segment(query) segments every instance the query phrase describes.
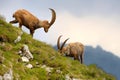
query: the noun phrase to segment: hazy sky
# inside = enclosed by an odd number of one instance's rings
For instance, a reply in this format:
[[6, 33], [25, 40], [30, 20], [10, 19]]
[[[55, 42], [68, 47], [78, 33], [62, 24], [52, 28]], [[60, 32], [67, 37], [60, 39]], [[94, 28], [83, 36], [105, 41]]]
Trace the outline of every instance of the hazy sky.
[[[55, 9], [57, 16], [56, 20], [53, 26], [50, 28], [48, 33], [46, 34], [42, 28], [35, 31], [34, 38], [45, 42], [52, 45], [55, 45], [58, 37], [59, 35], [63, 35], [61, 41], [69, 37], [70, 38], [68, 42], [75, 42], [77, 41], [82, 43], [85, 45], [90, 45], [94, 47], [95, 47], [98, 45], [102, 46], [104, 50], [110, 51], [114, 53], [120, 57], [120, 0], [57, 0], [33, 0], [0, 0], [0, 14], [4, 15], [6, 18], [7, 22], [10, 22], [8, 21], [13, 20], [12, 15], [16, 10], [24, 8], [25, 9], [26, 9], [32, 13], [40, 19], [45, 20], [50, 20], [51, 18], [51, 11], [47, 8], [51, 8]], [[23, 30], [29, 33], [29, 30], [24, 27], [23, 26]], [[18, 25], [19, 24], [15, 25], [18, 26]]]

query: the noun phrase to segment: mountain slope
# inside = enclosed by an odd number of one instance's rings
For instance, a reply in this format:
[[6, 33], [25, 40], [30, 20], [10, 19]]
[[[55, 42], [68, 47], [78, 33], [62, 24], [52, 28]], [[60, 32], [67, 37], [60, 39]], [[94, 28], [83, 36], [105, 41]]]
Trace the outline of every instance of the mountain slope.
[[[14, 80], [52, 80], [64, 80], [67, 78], [64, 76], [69, 75], [71, 79], [72, 78], [75, 78], [81, 80], [115, 80], [115, 79], [112, 75], [108, 74], [102, 70], [100, 69], [95, 65], [90, 65], [88, 66], [81, 64], [77, 61], [75, 61], [67, 57], [62, 56], [55, 50], [49, 45], [43, 42], [32, 39], [32, 38], [29, 34], [23, 33], [22, 38], [22, 40], [16, 44], [15, 45], [14, 41], [20, 33], [21, 31], [20, 29], [9, 24], [1, 20], [0, 21], [0, 71], [1, 69], [0, 74], [2, 76], [10, 69], [12, 69], [13, 73], [13, 76]], [[25, 66], [28, 63], [26, 63], [19, 61], [20, 55], [19, 57], [18, 53], [20, 49], [24, 44], [28, 45], [29, 48], [34, 57], [34, 59], [29, 62], [29, 63], [33, 65], [33, 67], [34, 68], [30, 69]], [[41, 67], [44, 65], [45, 65], [51, 68], [53, 69], [48, 73], [45, 68]], [[5, 59], [2, 59], [3, 58]]]
[[86, 46], [85, 49], [85, 64], [89, 65], [90, 64], [96, 64], [97, 65], [101, 68], [107, 72], [112, 74], [116, 76], [118, 80], [120, 80], [120, 73], [119, 75], [120, 71], [120, 58], [114, 55], [113, 54], [113, 53], [103, 50], [100, 46], [98, 46], [95, 48], [94, 48], [90, 46]]

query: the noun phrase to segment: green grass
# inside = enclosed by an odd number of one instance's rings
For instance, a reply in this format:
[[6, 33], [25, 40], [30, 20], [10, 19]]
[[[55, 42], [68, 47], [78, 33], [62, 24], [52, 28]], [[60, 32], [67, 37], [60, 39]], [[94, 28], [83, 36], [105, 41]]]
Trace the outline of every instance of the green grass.
[[[47, 44], [48, 43], [43, 42], [33, 39], [32, 38], [30, 35], [24, 32], [24, 33], [22, 36], [22, 40], [16, 44], [14, 44], [14, 40], [16, 39], [18, 34], [19, 34], [21, 30], [17, 27], [13, 26], [12, 25], [1, 20], [0, 21], [0, 36], [4, 36], [6, 38], [5, 45], [3, 46], [0, 45], [0, 56], [3, 56], [5, 59], [3, 63], [1, 64], [0, 65], [0, 75], [2, 75], [12, 67], [13, 72], [14, 80], [17, 78], [20, 80], [49, 80], [47, 79], [56, 80], [65, 80], [65, 75], [68, 74], [73, 77], [82, 79], [83, 80], [115, 80], [115, 79], [112, 75], [108, 74], [101, 69], [99, 68], [95, 65], [94, 64], [92, 65], [87, 66], [83, 64], [80, 64], [80, 62], [73, 60], [68, 57], [62, 56], [55, 50], [54, 50], [52, 46]], [[23, 44], [27, 44], [28, 45], [30, 50], [34, 57], [35, 58], [31, 61], [30, 62], [34, 67], [33, 69], [29, 69], [25, 67], [25, 64], [27, 63], [19, 62], [18, 63], [18, 59], [21, 57], [17, 54]], [[53, 68], [52, 73], [48, 75], [44, 68], [38, 67], [36, 67], [36, 62], [37, 62], [41, 65], [46, 65]], [[63, 72], [61, 73], [57, 73], [56, 70], [60, 70]]]

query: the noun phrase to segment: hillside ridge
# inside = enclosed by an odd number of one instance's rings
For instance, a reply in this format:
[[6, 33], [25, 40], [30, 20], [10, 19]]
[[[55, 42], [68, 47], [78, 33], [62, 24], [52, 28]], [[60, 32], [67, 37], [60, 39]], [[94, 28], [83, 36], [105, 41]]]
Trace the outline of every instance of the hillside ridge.
[[[7, 72], [11, 73], [12, 77], [13, 80], [69, 80], [67, 79], [72, 80], [74, 79], [79, 80], [115, 80], [115, 77], [107, 73], [93, 64], [88, 66], [80, 63], [79, 61], [73, 60], [72, 59], [68, 57], [62, 56], [50, 45], [44, 42], [39, 41], [32, 38], [31, 35], [27, 34], [28, 33], [23, 32], [23, 36], [22, 34], [21, 39], [19, 42], [15, 43], [14, 42], [18, 36], [21, 32], [21, 30], [17, 27], [13, 26], [10, 24], [4, 21], [0, 20], [0, 71], [0, 77], [4, 77], [4, 73], [5, 75]], [[30, 51], [33, 56], [33, 59], [28, 62], [24, 62], [20, 60], [21, 57], [18, 53], [24, 44], [27, 45]], [[25, 65], [29, 65], [27, 64], [34, 66], [29, 68]]]

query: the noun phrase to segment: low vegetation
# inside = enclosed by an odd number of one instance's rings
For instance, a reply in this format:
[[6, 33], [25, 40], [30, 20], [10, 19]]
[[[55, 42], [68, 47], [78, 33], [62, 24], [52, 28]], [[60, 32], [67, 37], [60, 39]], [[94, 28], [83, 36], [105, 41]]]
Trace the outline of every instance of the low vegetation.
[[[0, 43], [0, 56], [4, 57], [4, 61], [0, 63], [0, 75], [2, 75], [9, 70], [10, 67], [11, 69], [12, 67], [14, 80], [18, 79], [19, 80], [65, 80], [65, 76], [68, 75], [72, 78], [72, 77], [81, 80], [115, 80], [115, 78], [111, 75], [105, 72], [101, 69], [99, 68], [95, 65], [94, 64], [87, 66], [83, 64], [80, 64], [80, 62], [76, 60], [72, 60], [72, 59], [68, 57], [62, 56], [50, 45], [44, 42], [39, 41], [32, 38], [32, 36], [24, 32], [22, 36], [22, 37], [21, 41], [16, 44], [14, 42], [18, 35], [21, 31], [18, 27], [12, 26], [12, 25], [1, 20], [0, 21], [0, 38], [2, 37], [5, 40], [0, 39], [1, 40]], [[18, 60], [20, 57], [17, 53], [23, 44], [24, 44], [28, 45], [31, 53], [32, 53], [34, 57], [35, 58], [28, 63], [30, 63], [34, 66], [32, 67], [34, 68], [30, 69], [25, 66], [27, 64], [23, 62], [19, 62]], [[45, 65], [52, 68], [51, 72], [49, 73], [43, 68], [40, 67], [43, 65]]]

